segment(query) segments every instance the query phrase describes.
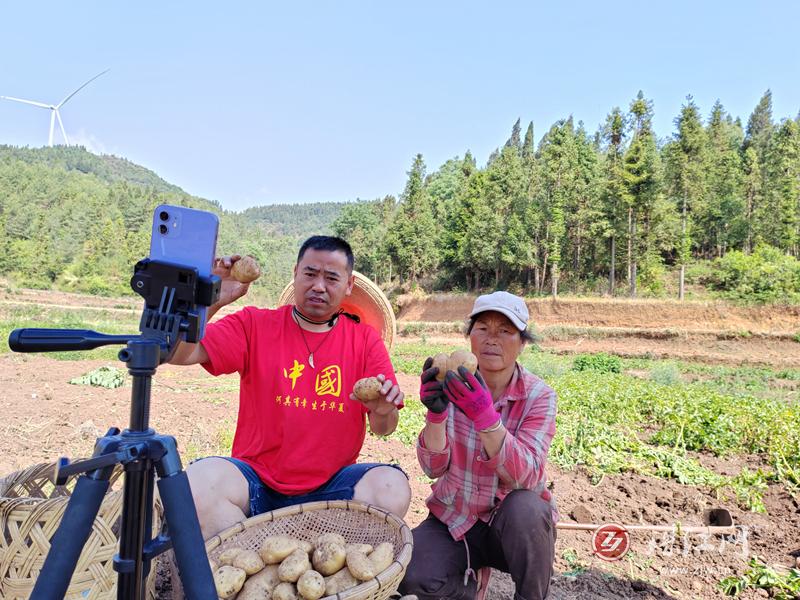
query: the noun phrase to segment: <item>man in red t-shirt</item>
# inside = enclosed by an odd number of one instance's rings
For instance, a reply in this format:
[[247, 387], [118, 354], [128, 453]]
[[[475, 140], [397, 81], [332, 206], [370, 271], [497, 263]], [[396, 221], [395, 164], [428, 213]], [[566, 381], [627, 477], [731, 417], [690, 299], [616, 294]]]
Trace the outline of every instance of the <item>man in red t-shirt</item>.
[[[410, 489], [406, 475], [397, 466], [374, 463], [355, 464], [366, 434], [366, 420], [374, 433], [385, 436], [395, 430], [403, 400], [384, 342], [374, 329], [340, 313], [341, 302], [351, 293], [353, 282], [353, 254], [348, 243], [338, 237], [314, 236], [302, 244], [294, 270], [295, 305], [272, 310], [247, 307], [207, 326], [200, 344], [181, 343], [171, 362], [184, 365], [200, 364], [212, 375], [240, 373], [240, 404], [231, 457], [209, 457], [190, 464], [187, 471], [205, 540], [248, 516], [303, 502], [328, 499], [355, 499], [380, 506], [402, 517], [410, 504]], [[239, 256], [218, 259], [214, 272], [223, 279], [219, 302], [208, 309], [208, 317], [246, 294], [249, 284], [240, 284], [231, 275], [231, 268]], [[362, 403], [351, 393], [356, 380], [373, 375], [383, 382], [379, 399]]]

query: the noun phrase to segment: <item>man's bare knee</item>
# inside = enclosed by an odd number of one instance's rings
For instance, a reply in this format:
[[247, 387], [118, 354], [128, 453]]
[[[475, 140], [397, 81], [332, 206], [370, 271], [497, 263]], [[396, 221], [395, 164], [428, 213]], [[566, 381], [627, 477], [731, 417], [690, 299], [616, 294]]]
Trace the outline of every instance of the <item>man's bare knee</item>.
[[355, 486], [354, 493], [354, 499], [373, 504], [401, 517], [405, 516], [410, 504], [411, 494], [410, 486], [407, 478], [403, 472], [391, 466], [382, 466], [370, 469]]
[[211, 457], [188, 465], [186, 470], [204, 538], [207, 539], [241, 520], [249, 514], [249, 492], [247, 480], [238, 468], [232, 462], [216, 457]]

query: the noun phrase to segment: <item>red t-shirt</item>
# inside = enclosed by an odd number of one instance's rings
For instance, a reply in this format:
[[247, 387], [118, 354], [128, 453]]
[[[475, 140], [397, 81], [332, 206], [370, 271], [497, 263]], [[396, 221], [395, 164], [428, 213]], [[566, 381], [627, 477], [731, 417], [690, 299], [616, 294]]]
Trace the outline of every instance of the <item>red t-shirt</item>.
[[326, 482], [342, 467], [355, 463], [363, 443], [366, 430], [366, 407], [348, 398], [357, 379], [382, 373], [395, 383], [396, 378], [385, 346], [380, 336], [372, 327], [341, 316], [332, 331], [321, 333], [304, 331], [305, 339], [313, 354], [314, 368], [308, 363], [309, 351], [293, 318], [291, 305], [272, 310], [248, 307], [208, 325], [202, 343], [210, 359], [202, 366], [213, 375], [237, 372], [241, 375], [238, 419], [231, 455], [250, 464], [267, 486], [284, 494], [295, 495], [314, 490]]

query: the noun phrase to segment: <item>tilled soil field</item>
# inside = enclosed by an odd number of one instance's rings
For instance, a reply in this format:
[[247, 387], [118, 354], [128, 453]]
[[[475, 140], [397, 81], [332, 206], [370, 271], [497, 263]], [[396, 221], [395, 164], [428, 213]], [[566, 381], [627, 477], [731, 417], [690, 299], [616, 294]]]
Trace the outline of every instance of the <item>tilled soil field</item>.
[[[551, 466], [548, 473], [565, 522], [702, 525], [708, 509], [727, 508], [742, 528], [738, 537], [705, 539], [701, 536], [674, 536], [642, 532], [632, 533], [631, 550], [623, 561], [608, 563], [593, 556], [590, 532], [559, 531], [553, 598], [711, 598], [719, 595], [715, 583], [724, 576], [741, 571], [754, 553], [773, 563], [791, 565], [800, 549], [800, 505], [777, 485], [766, 494], [769, 515], [759, 515], [740, 510], [732, 500], [719, 498], [707, 490], [658, 479], [630, 475], [608, 476], [595, 485], [581, 471], [564, 473]], [[99, 361], [59, 361], [43, 356], [6, 354], [0, 357], [0, 410], [3, 416], [0, 433], [4, 451], [0, 457], [0, 472], [5, 474], [38, 462], [50, 461], [60, 455], [84, 456], [91, 452], [94, 439], [112, 425], [127, 425], [131, 390], [126, 387], [113, 390], [68, 384], [69, 380], [106, 363]], [[175, 435], [185, 456], [217, 454], [221, 436], [232, 428], [237, 412], [236, 379], [229, 377], [213, 379], [198, 367], [185, 368], [161, 366], [154, 383], [151, 419], [154, 429]], [[368, 437], [361, 459], [399, 462], [411, 476], [414, 498], [407, 520], [413, 527], [427, 515], [424, 500], [430, 489], [416, 461], [415, 450], [396, 441]], [[501, 574], [494, 576], [489, 598], [513, 598], [513, 583]], [[737, 473], [744, 462], [703, 457], [703, 463], [722, 473]], [[401, 385], [412, 393], [417, 384], [415, 377], [401, 376]]]

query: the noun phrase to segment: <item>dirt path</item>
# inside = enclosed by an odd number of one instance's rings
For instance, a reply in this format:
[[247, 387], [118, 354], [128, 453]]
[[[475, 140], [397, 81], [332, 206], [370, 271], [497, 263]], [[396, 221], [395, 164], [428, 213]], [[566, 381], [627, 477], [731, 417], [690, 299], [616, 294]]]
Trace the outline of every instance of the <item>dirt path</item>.
[[[553, 598], [715, 598], [717, 580], [743, 568], [750, 554], [758, 554], [772, 563], [791, 564], [794, 559], [789, 553], [800, 551], [796, 533], [800, 527], [800, 505], [777, 486], [767, 493], [769, 517], [741, 511], [732, 501], [715, 497], [710, 491], [635, 475], [608, 476], [594, 486], [582, 472], [563, 473], [551, 466], [548, 471], [564, 520], [660, 524], [702, 524], [704, 511], [717, 507], [729, 508], [737, 523], [746, 527], [747, 537], [722, 543], [721, 539], [706, 540], [704, 547], [700, 538], [670, 540], [664, 536], [635, 534], [628, 558], [618, 563], [606, 563], [593, 556], [589, 532], [559, 531]], [[62, 455], [77, 457], [90, 453], [95, 435], [102, 434], [108, 426], [127, 424], [130, 394], [128, 386], [114, 390], [68, 384], [69, 380], [105, 363], [98, 361], [64, 362], [41, 356], [7, 354], [0, 357], [0, 412], [1, 474]], [[152, 424], [158, 431], [175, 434], [184, 457], [219, 453], [220, 436], [233, 427], [237, 408], [237, 380], [233, 377], [212, 378], [199, 368], [160, 367], [153, 387]], [[414, 449], [399, 442], [368, 437], [361, 459], [400, 462], [410, 475], [414, 499], [407, 519], [413, 527], [427, 515], [424, 500], [430, 489], [417, 463]], [[503, 575], [495, 576], [490, 598], [513, 598], [513, 583]], [[705, 457], [707, 465], [723, 473], [738, 472], [742, 464]], [[401, 385], [413, 395], [415, 377], [401, 376]]]

